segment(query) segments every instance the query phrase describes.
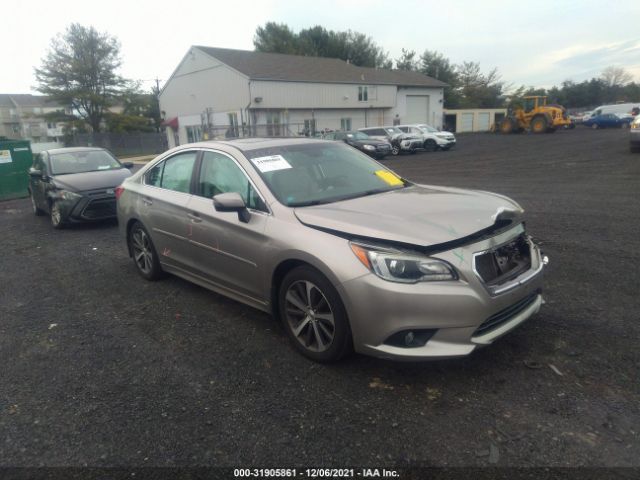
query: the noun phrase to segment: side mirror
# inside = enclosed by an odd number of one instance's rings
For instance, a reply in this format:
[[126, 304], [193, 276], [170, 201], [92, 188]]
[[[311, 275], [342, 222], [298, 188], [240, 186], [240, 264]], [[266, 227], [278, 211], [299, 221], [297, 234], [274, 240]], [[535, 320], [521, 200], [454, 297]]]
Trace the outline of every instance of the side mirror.
[[244, 223], [248, 223], [250, 219], [250, 213], [247, 209], [244, 201], [241, 195], [236, 192], [229, 192], [216, 195], [213, 198], [213, 204], [216, 211], [223, 212], [237, 212], [239, 220]]
[[41, 170], [33, 169], [33, 168], [29, 170], [29, 173], [30, 177], [42, 177], [42, 172]]
[[122, 166], [127, 169], [130, 169], [134, 167], [134, 163], [132, 162], [126, 162], [122, 163]]

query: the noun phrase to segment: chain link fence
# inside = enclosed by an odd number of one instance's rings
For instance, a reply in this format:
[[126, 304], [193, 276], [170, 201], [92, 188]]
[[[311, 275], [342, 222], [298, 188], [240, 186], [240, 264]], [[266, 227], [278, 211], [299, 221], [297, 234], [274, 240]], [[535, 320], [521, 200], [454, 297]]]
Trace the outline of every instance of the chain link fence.
[[168, 150], [168, 145], [165, 133], [133, 133], [129, 134], [102, 132], [101, 133], [73, 134], [65, 139], [65, 146], [69, 147], [80, 146], [84, 146], [101, 147], [107, 149], [117, 156], [137, 156], [158, 154]]

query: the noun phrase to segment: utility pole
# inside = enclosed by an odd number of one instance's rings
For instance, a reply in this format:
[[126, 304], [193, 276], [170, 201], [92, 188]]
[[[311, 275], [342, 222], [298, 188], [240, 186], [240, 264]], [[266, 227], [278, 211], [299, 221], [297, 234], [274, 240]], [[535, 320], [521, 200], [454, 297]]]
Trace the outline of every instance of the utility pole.
[[[155, 99], [159, 118], [162, 120], [162, 113], [160, 109], [160, 103], [159, 99], [160, 89], [160, 79], [156, 77], [155, 80], [156, 88], [154, 94], [155, 92]], [[156, 124], [156, 131], [160, 133], [160, 126]]]

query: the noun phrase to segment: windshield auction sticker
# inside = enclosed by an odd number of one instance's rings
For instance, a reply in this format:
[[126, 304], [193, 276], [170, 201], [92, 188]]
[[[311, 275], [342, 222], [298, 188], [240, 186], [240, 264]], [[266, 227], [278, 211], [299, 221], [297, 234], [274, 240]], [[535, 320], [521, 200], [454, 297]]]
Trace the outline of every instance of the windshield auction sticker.
[[12, 163], [12, 159], [11, 152], [10, 150], [0, 150], [0, 164], [8, 163]]
[[256, 167], [263, 173], [280, 170], [289, 169], [293, 167], [280, 155], [273, 155], [269, 156], [253, 158], [251, 160]]

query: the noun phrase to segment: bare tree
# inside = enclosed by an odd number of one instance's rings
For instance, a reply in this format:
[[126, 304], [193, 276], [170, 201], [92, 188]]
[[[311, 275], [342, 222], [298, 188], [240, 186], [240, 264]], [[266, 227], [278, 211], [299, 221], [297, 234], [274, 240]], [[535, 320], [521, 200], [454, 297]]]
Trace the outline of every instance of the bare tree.
[[612, 87], [619, 86], [623, 86], [631, 82], [634, 77], [622, 67], [609, 66], [601, 73], [601, 78], [607, 86]]

